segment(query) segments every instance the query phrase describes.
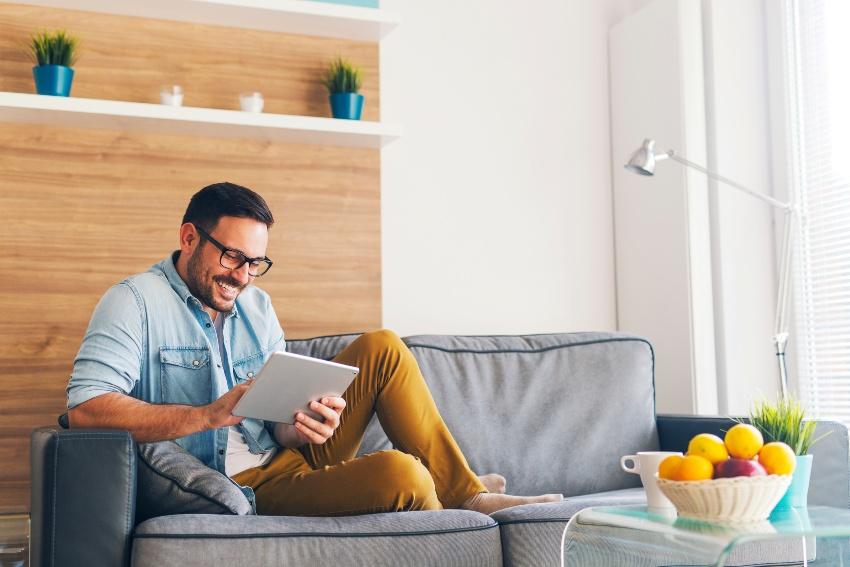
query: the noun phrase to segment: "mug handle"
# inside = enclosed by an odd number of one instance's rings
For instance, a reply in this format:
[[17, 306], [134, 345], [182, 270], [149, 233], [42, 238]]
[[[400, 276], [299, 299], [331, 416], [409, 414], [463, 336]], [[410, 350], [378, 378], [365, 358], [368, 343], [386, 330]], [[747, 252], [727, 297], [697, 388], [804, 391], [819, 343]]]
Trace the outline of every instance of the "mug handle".
[[[626, 472], [636, 474], [640, 474], [639, 466], [639, 462], [636, 455], [626, 455], [621, 458], [620, 463], [622, 469]], [[629, 460], [633, 463], [631, 468], [626, 465]]]

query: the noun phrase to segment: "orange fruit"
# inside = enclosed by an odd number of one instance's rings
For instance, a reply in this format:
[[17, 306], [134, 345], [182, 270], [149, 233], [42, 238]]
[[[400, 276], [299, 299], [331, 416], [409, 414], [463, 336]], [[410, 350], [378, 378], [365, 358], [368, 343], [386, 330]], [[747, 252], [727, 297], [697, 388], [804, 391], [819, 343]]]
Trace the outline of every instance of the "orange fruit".
[[714, 468], [711, 462], [707, 459], [701, 456], [695, 455], [687, 455], [683, 457], [681, 462], [675, 471], [673, 480], [682, 481], [693, 481], [708, 480], [712, 478]]
[[764, 467], [768, 474], [787, 475], [792, 474], [796, 466], [796, 457], [794, 452], [787, 444], [780, 442], [771, 442], [764, 445], [758, 455], [758, 461]]
[[745, 459], [753, 459], [759, 452], [764, 444], [763, 437], [760, 431], [752, 425], [739, 423], [728, 430], [725, 436], [725, 444], [729, 454], [734, 458]]
[[692, 438], [688, 445], [687, 455], [696, 455], [704, 457], [713, 464], [729, 459], [729, 454], [723, 440], [716, 435], [705, 433], [701, 433]]
[[677, 470], [684, 458], [682, 455], [672, 455], [667, 457], [659, 463], [658, 470], [658, 477], [664, 479], [671, 480], [675, 480], [675, 475]]

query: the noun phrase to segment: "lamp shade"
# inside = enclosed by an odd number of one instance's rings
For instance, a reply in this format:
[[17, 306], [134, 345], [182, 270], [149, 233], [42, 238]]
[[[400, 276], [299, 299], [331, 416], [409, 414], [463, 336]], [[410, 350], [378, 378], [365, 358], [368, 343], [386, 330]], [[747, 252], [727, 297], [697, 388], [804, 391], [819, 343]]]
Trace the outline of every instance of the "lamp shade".
[[625, 168], [636, 173], [647, 176], [654, 175], [656, 160], [654, 151], [655, 141], [651, 139], [645, 139], [641, 147], [633, 153]]

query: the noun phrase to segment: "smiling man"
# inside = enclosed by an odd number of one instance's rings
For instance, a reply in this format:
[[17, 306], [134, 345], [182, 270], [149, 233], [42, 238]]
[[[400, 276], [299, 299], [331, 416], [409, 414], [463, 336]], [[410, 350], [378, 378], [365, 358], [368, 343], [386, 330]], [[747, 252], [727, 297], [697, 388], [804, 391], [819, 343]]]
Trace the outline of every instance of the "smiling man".
[[[250, 384], [250, 379], [274, 351], [285, 350], [284, 335], [268, 295], [252, 284], [273, 266], [267, 255], [268, 231], [275, 221], [265, 201], [255, 192], [231, 183], [219, 183], [204, 188], [191, 198], [179, 231], [179, 249], [145, 272], [130, 277], [108, 290], [96, 308], [77, 357], [67, 390], [70, 426], [127, 429], [139, 443], [172, 439], [205, 463], [255, 491], [258, 513], [284, 515], [337, 515], [389, 511], [465, 508], [487, 513], [518, 504], [561, 500], [560, 495], [520, 497], [501, 494], [505, 481], [496, 475], [475, 476], [440, 416], [412, 354], [396, 335], [386, 330], [364, 333], [333, 360], [362, 370], [341, 398], [329, 397], [310, 404], [321, 420], [298, 413], [295, 426], [233, 416], [231, 411]], [[372, 414], [376, 414], [396, 450], [355, 457]]]

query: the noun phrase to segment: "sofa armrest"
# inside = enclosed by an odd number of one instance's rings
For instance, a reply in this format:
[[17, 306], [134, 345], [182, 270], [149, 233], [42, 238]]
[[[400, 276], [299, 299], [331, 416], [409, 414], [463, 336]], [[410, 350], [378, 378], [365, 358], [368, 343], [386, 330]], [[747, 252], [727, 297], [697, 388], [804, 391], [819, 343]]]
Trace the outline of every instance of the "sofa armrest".
[[36, 567], [55, 565], [128, 566], [135, 513], [136, 483], [136, 453], [134, 443], [128, 431], [42, 428], [33, 431], [31, 438], [31, 566]]
[[[809, 504], [850, 507], [850, 441], [847, 428], [844, 424], [834, 421], [818, 420], [814, 438], [823, 437], [811, 447], [810, 452], [813, 456], [813, 467], [808, 499]], [[686, 452], [689, 439], [699, 433], [712, 433], [722, 438], [727, 430], [736, 423], [728, 417], [677, 415], [657, 415], [657, 425], [661, 450]]]

